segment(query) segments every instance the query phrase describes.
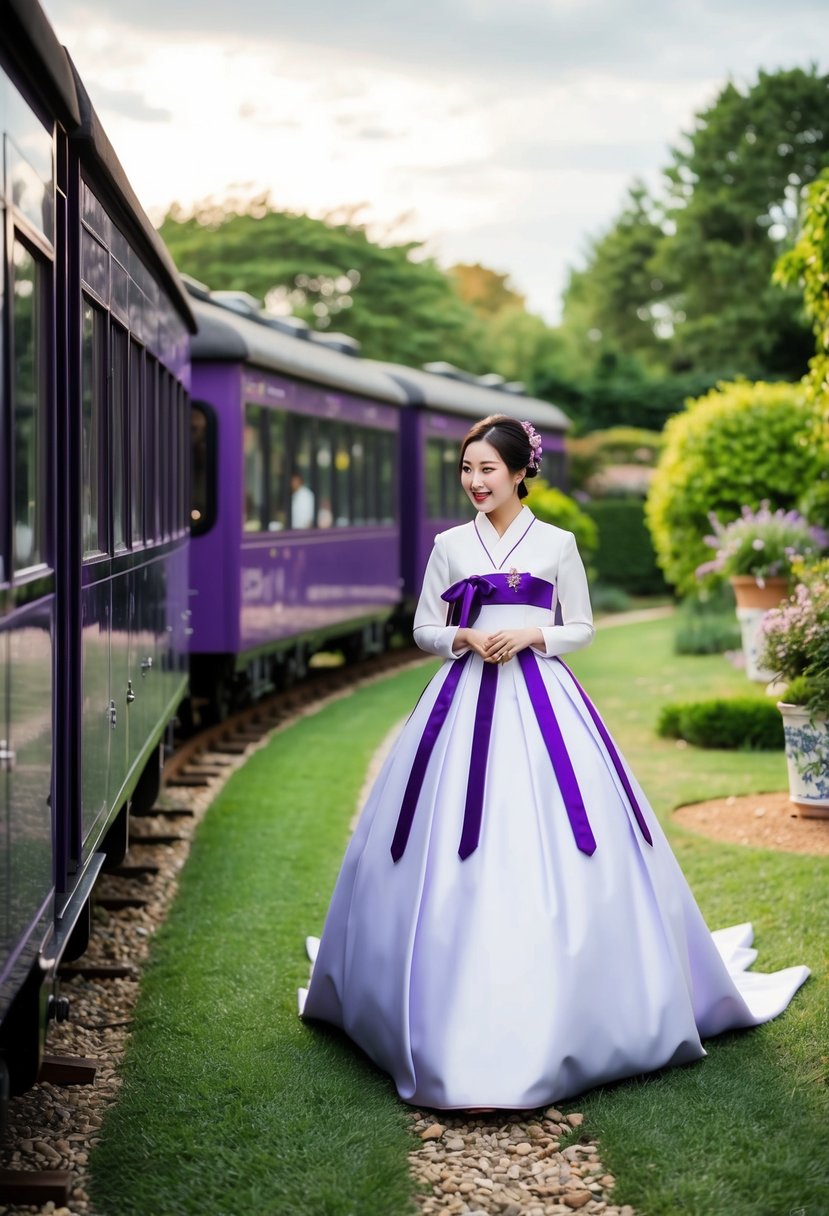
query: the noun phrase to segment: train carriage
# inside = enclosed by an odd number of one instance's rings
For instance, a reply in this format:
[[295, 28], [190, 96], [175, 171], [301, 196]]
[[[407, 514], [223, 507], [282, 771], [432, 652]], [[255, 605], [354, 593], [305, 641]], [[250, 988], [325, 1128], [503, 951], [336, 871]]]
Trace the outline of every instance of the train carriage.
[[0, 338], [0, 853], [0, 1089], [18, 1092], [36, 1079], [46, 1018], [64, 1009], [54, 990], [58, 962], [83, 952], [88, 934], [91, 889], [101, 867], [124, 853], [129, 802], [149, 798], [157, 781], [160, 740], [185, 689], [187, 492], [175, 470], [188, 445], [188, 333], [194, 322], [174, 266], [139, 205], [71, 63], [37, 4], [27, 0], [0, 2], [0, 120], [3, 129], [2, 252], [6, 289]]
[[191, 679], [194, 702], [204, 705], [209, 716], [222, 716], [236, 699], [262, 694], [288, 676], [301, 673], [310, 655], [322, 646], [341, 645], [350, 656], [380, 647], [400, 598], [400, 558], [396, 468], [401, 409], [407, 399], [404, 389], [375, 364], [355, 357], [350, 340], [311, 334], [297, 323], [267, 317], [249, 296], [210, 292], [190, 282], [199, 330], [192, 343], [194, 447], [191, 564]]

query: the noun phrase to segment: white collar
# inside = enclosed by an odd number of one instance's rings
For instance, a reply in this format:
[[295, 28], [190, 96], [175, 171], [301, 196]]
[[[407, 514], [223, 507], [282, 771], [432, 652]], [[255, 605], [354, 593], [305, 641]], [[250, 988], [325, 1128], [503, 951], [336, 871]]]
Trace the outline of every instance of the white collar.
[[528, 507], [524, 506], [518, 514], [511, 522], [503, 534], [500, 536], [485, 512], [478, 512], [472, 523], [477, 532], [478, 538], [496, 569], [500, 569], [506, 559], [520, 543], [526, 533], [535, 521], [535, 517]]

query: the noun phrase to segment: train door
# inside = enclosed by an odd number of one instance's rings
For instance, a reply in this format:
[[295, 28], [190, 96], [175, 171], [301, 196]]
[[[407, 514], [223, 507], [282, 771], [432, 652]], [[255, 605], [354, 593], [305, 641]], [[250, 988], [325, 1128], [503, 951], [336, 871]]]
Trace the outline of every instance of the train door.
[[82, 545], [83, 552], [81, 617], [82, 621], [82, 838], [85, 843], [108, 809], [108, 776], [112, 735], [117, 724], [117, 710], [114, 718], [111, 692], [110, 657], [111, 613], [106, 501], [107, 490], [105, 410], [106, 392], [106, 318], [104, 312], [84, 297], [82, 304]]

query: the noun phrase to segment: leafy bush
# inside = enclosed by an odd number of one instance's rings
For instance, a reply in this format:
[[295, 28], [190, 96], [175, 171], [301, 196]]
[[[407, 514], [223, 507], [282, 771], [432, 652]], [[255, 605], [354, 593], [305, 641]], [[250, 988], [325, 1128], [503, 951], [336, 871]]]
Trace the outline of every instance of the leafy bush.
[[532, 479], [528, 496], [525, 501], [527, 505], [539, 519], [574, 533], [580, 553], [586, 565], [598, 548], [598, 531], [595, 522], [584, 513], [575, 501], [559, 490], [550, 486], [541, 478]]
[[666, 446], [654, 476], [645, 510], [659, 562], [668, 580], [683, 592], [694, 589], [694, 571], [707, 557], [704, 539], [709, 530], [708, 513], [712, 511], [725, 520], [739, 515], [743, 505], [757, 507], [766, 498], [774, 509], [795, 507], [801, 495], [817, 481], [822, 468], [820, 452], [809, 439], [814, 432], [817, 406], [807, 403], [801, 385], [738, 381], [714, 389], [667, 423]]
[[741, 632], [735, 613], [735, 599], [729, 583], [721, 583], [688, 597], [680, 603], [675, 618], [674, 650], [679, 654], [720, 654], [726, 651], [739, 649], [741, 645]]
[[626, 611], [630, 608], [631, 602], [630, 596], [621, 587], [596, 584], [591, 589], [590, 594], [593, 611], [599, 613], [618, 613]]
[[639, 464], [645, 466], [655, 466], [664, 444], [664, 438], [661, 432], [638, 427], [616, 426], [567, 440], [567, 449], [571, 486], [581, 489], [590, 478], [608, 464]]
[[774, 704], [755, 698], [736, 698], [667, 705], [661, 710], [656, 732], [662, 737], [680, 738], [698, 747], [737, 750], [782, 750], [784, 743], [782, 717]]
[[657, 565], [652, 541], [645, 523], [643, 501], [638, 498], [608, 498], [594, 500], [584, 504], [583, 509], [598, 526], [598, 548], [595, 559], [598, 576], [603, 582], [637, 595], [660, 594], [666, 591], [665, 581]]

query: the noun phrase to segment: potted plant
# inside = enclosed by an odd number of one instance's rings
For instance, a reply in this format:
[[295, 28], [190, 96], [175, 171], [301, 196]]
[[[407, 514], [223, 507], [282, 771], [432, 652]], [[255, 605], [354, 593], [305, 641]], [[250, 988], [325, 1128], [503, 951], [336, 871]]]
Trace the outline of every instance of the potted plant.
[[809, 566], [797, 562], [794, 568], [798, 581], [793, 593], [785, 603], [767, 613], [762, 624], [762, 660], [788, 688], [778, 706], [783, 717], [791, 799], [803, 815], [829, 817], [829, 558]]
[[708, 515], [714, 532], [704, 542], [716, 550], [715, 558], [697, 568], [697, 578], [714, 577], [729, 580], [735, 594], [748, 678], [766, 684], [774, 674], [764, 668], [758, 657], [761, 645], [760, 626], [766, 612], [781, 603], [789, 590], [793, 563], [798, 558], [809, 560], [826, 549], [829, 538], [821, 529], [811, 526], [798, 511], [778, 509], [772, 513], [767, 500], [756, 510], [744, 506], [739, 517], [723, 525], [714, 514]]

